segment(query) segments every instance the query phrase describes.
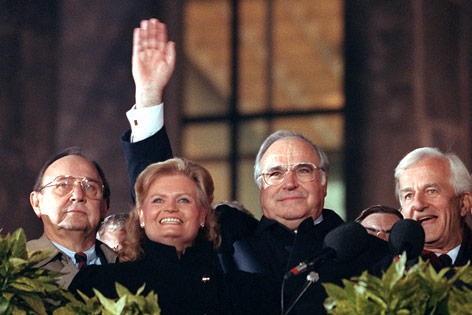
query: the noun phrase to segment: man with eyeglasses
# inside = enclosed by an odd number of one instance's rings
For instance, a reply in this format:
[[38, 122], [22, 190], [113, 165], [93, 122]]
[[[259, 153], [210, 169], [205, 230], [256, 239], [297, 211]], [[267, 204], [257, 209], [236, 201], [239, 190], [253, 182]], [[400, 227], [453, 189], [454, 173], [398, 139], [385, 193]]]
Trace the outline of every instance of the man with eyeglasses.
[[[319, 252], [322, 248], [322, 240], [328, 232], [344, 222], [334, 211], [323, 209], [327, 188], [329, 169], [328, 159], [323, 151], [302, 135], [286, 131], [280, 131], [268, 137], [261, 147], [255, 164], [255, 178], [261, 190], [261, 203], [264, 216], [260, 222], [241, 212], [224, 206], [217, 207], [222, 237], [222, 244], [219, 251], [222, 264], [225, 272], [234, 268], [245, 271], [262, 273], [274, 280], [281, 282], [286, 272], [303, 260]], [[137, 139], [135, 129], [143, 124], [130, 118], [131, 110], [127, 115], [130, 120], [132, 131], [127, 131], [122, 138], [130, 180], [132, 186], [140, 172], [148, 165], [162, 159], [162, 152], [172, 153], [162, 123], [149, 124], [145, 129], [149, 129], [146, 135]], [[138, 71], [133, 71], [137, 90], [136, 95], [148, 101], [145, 107], [136, 105], [136, 109], [146, 108], [150, 112], [164, 105], [151, 106], [162, 102], [161, 97], [152, 97], [149, 90], [163, 90], [162, 78], [169, 78], [168, 72], [159, 73], [158, 69], [173, 69], [175, 55], [171, 44], [168, 52], [172, 51], [162, 67], [142, 59], [141, 64], [142, 69], [148, 69], [149, 76], [144, 76]], [[146, 41], [158, 42], [158, 38], [167, 40], [167, 36], [156, 36], [160, 31], [150, 31], [158, 28], [165, 32], [165, 25], [154, 19], [141, 22], [140, 31], [135, 32], [135, 47], [133, 54], [148, 50], [153, 46]], [[297, 305], [295, 310], [301, 314], [311, 313], [316, 314], [324, 313], [323, 301], [326, 295], [321, 285], [316, 282]], [[349, 264], [329, 264], [320, 271], [321, 281], [340, 282], [341, 277], [347, 277], [355, 273], [359, 274], [366, 263], [357, 261]], [[303, 284], [304, 276], [287, 282], [286, 299], [288, 304]], [[379, 255], [383, 256], [386, 248], [382, 248], [368, 257], [373, 260]], [[159, 119], [149, 117], [149, 121], [163, 121], [163, 111], [158, 114]], [[143, 82], [150, 86], [155, 88], [142, 89]], [[133, 57], [133, 63], [141, 60]], [[165, 47], [169, 44], [164, 42], [160, 46]]]
[[57, 282], [67, 288], [80, 267], [90, 264], [103, 264], [117, 262], [118, 256], [114, 251], [104, 244], [96, 240], [96, 234], [100, 221], [104, 218], [109, 206], [110, 190], [103, 172], [97, 163], [86, 158], [81, 152], [79, 148], [69, 148], [54, 156], [44, 164], [37, 178], [33, 191], [30, 195], [30, 202], [36, 214], [43, 222], [44, 234], [38, 239], [27, 241], [27, 247], [29, 251], [38, 250], [47, 250], [51, 252], [48, 258], [37, 264], [37, 267], [64, 273]]
[[389, 239], [390, 233], [392, 228], [395, 223], [403, 219], [401, 212], [396, 209], [387, 206], [379, 205], [374, 205], [363, 210], [359, 215], [354, 221], [355, 222], [361, 224], [367, 231], [369, 233], [386, 241], [390, 240]]
[[[254, 234], [240, 240], [241, 244], [235, 243], [235, 256], [240, 256], [237, 249], [244, 248], [247, 255], [251, 255], [256, 263], [256, 270], [282, 283], [284, 276], [291, 269], [303, 261], [320, 253], [323, 247], [323, 239], [331, 231], [344, 222], [333, 210], [324, 209], [324, 201], [326, 196], [329, 173], [329, 161], [324, 151], [304, 136], [296, 132], [281, 130], [272, 134], [263, 142], [256, 157], [254, 177], [261, 193], [260, 199], [263, 215]], [[386, 243], [375, 237], [368, 235], [371, 246], [347, 264], [330, 261], [316, 269], [320, 277], [319, 281], [313, 284], [302, 296], [290, 314], [325, 314], [323, 304], [326, 294], [320, 283], [325, 282], [340, 283], [341, 279], [359, 274], [386, 255], [388, 251]], [[285, 281], [284, 297], [285, 311], [300, 292], [306, 280], [306, 273]]]

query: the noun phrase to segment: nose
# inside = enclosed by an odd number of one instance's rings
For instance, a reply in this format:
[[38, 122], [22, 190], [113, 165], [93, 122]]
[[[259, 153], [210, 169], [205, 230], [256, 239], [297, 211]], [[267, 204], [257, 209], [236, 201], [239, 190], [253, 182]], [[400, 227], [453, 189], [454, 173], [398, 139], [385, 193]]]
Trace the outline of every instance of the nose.
[[85, 202], [86, 198], [86, 195], [80, 183], [76, 182], [75, 184], [74, 182], [73, 188], [71, 192], [71, 195], [70, 200], [78, 202]]
[[422, 211], [427, 207], [427, 203], [425, 202], [423, 194], [419, 193], [415, 194], [414, 198], [411, 203], [410, 208], [413, 211]]
[[166, 212], [177, 212], [178, 210], [177, 201], [175, 200], [170, 200], [167, 205], [165, 209]]
[[283, 180], [283, 185], [284, 189], [292, 190], [298, 187], [299, 186], [298, 179], [297, 179], [295, 174], [292, 170], [288, 170], [285, 175], [284, 182]]

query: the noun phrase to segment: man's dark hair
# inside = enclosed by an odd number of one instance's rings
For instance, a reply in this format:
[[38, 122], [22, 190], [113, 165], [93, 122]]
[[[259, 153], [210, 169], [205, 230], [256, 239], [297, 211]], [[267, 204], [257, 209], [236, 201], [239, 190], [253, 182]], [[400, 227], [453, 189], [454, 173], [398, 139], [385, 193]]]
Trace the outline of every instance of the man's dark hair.
[[41, 169], [39, 173], [33, 188], [34, 191], [40, 191], [42, 184], [42, 179], [47, 168], [56, 161], [64, 157], [73, 155], [82, 157], [92, 163], [95, 167], [103, 183], [104, 187], [103, 193], [103, 197], [106, 201], [107, 206], [109, 209], [110, 199], [110, 188], [108, 183], [105, 177], [105, 175], [102, 169], [96, 161], [91, 160], [85, 156], [79, 147], [69, 147], [53, 156], [48, 160], [44, 164]]
[[360, 215], [353, 221], [357, 223], [361, 223], [365, 218], [372, 214], [377, 213], [384, 213], [396, 215], [401, 221], [403, 218], [403, 214], [402, 216], [401, 212], [396, 209], [387, 206], [379, 205], [374, 205], [363, 210], [360, 214]]

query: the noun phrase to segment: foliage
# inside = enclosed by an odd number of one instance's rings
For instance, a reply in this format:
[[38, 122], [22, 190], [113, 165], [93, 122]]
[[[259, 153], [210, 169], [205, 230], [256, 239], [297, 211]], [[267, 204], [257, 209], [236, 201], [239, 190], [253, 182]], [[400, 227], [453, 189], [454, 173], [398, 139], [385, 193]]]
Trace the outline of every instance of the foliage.
[[48, 257], [49, 252], [39, 251], [28, 252], [26, 249], [26, 237], [23, 229], [18, 229], [13, 233], [0, 238], [0, 314], [48, 314], [56, 307], [47, 301], [54, 301], [59, 302], [64, 300], [67, 292], [56, 284], [56, 279], [60, 274], [52, 271], [34, 268], [36, 264]]
[[157, 303], [157, 294], [150, 292], [146, 297], [139, 295], [144, 291], [144, 286], [134, 295], [121, 285], [116, 284], [116, 289], [119, 297], [117, 300], [105, 298], [100, 292], [94, 289], [95, 295], [92, 299], [80, 294], [84, 302], [78, 300], [68, 291], [57, 284], [57, 280], [61, 273], [48, 270], [35, 268], [34, 266], [48, 257], [50, 253], [46, 251], [38, 251], [28, 252], [26, 248], [26, 237], [24, 231], [20, 228], [13, 233], [0, 238], [0, 314], [11, 315], [19, 314], [23, 315], [36, 314], [43, 315], [50, 314], [59, 315], [80, 314], [129, 315], [152, 314], [160, 314], [160, 309]]
[[329, 314], [380, 314], [384, 315], [395, 314], [472, 314], [472, 268], [468, 265], [461, 267], [445, 268], [438, 272], [430, 265], [429, 261], [425, 262], [420, 258], [419, 262], [409, 269], [406, 268], [406, 256], [404, 253], [398, 261], [394, 261], [387, 271], [383, 274], [381, 279], [369, 274], [366, 270], [360, 277], [354, 277], [349, 280], [343, 280], [344, 288], [333, 284], [323, 283], [329, 297], [325, 301], [324, 305]]
[[116, 289], [119, 298], [117, 300], [104, 297], [98, 290], [94, 289], [95, 297], [89, 298], [80, 292], [79, 292], [84, 302], [79, 301], [74, 298], [65, 306], [61, 307], [54, 311], [53, 315], [73, 315], [77, 314], [82, 315], [94, 314], [115, 315], [160, 314], [160, 309], [157, 303], [157, 294], [155, 294], [151, 291], [147, 296], [141, 296], [145, 286], [143, 285], [137, 292], [135, 296], [123, 286], [116, 282]]

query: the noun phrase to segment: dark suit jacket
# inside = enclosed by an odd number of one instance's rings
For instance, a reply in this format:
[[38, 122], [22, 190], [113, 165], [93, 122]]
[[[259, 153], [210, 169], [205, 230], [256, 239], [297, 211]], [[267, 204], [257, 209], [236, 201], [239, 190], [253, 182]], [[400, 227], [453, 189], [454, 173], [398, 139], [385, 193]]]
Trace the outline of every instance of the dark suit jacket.
[[[285, 273], [300, 262], [317, 253], [322, 247], [322, 242], [327, 233], [344, 222], [332, 210], [323, 210], [324, 221], [314, 226], [311, 217], [301, 224], [298, 234], [296, 235], [281, 224], [263, 217], [260, 223], [253, 218], [228, 206], [221, 206], [217, 208], [222, 238], [222, 244], [219, 250], [219, 258], [225, 272], [229, 273], [239, 270], [255, 273], [261, 273], [275, 280], [280, 284]], [[135, 144], [129, 143], [130, 131], [126, 132], [122, 138], [130, 181], [132, 188], [139, 173], [148, 165], [172, 157], [172, 153], [165, 129], [153, 136]], [[354, 261], [347, 264], [329, 264], [320, 271], [321, 282], [335, 282], [340, 283], [341, 278], [358, 274], [385, 255], [389, 251], [386, 243], [372, 236], [372, 245], [367, 252]], [[325, 292], [319, 283], [315, 283], [304, 296], [297, 306], [299, 314], [313, 313], [324, 313], [323, 301], [326, 296]], [[293, 298], [304, 283], [305, 274], [288, 282], [285, 292], [287, 304]]]
[[[61, 251], [49, 240], [44, 233], [40, 238], [28, 241], [27, 246], [28, 251], [43, 250], [47, 250], [52, 253], [47, 258], [35, 265], [35, 267], [64, 273], [64, 275], [59, 277], [58, 284], [67, 288], [78, 271], [78, 269], [67, 255]], [[102, 264], [113, 263], [118, 262], [118, 255], [106, 245], [97, 240], [95, 246], [97, 254], [100, 259]]]
[[121, 138], [122, 145], [125, 155], [126, 163], [128, 171], [131, 193], [134, 202], [135, 196], [134, 186], [137, 178], [142, 171], [150, 164], [163, 161], [173, 157], [171, 146], [164, 126], [163, 128], [159, 130], [156, 134], [144, 140], [133, 143], [130, 142], [131, 130], [124, 132]]
[[[256, 265], [252, 271], [258, 271], [277, 281], [281, 284], [286, 273], [301, 262], [320, 253], [323, 248], [323, 240], [328, 233], [344, 222], [337, 214], [330, 210], [324, 209], [322, 213], [324, 220], [315, 226], [312, 218], [308, 218], [302, 222], [295, 233], [278, 222], [262, 217], [256, 232], [242, 241], [247, 246], [241, 246], [254, 258]], [[359, 275], [388, 253], [388, 243], [368, 234], [369, 242], [369, 247], [362, 251], [357, 257], [346, 263], [340, 263], [335, 260], [330, 260], [312, 270], [319, 274], [319, 280], [309, 287], [290, 314], [325, 314], [323, 303], [327, 295], [321, 284], [327, 282], [341, 284], [341, 279], [348, 278], [355, 275]], [[311, 269], [286, 281], [284, 293], [286, 310], [306, 283], [306, 277]], [[234, 254], [237, 255], [237, 249]]]
[[115, 282], [119, 282], [134, 293], [145, 283], [144, 296], [151, 290], [158, 294], [158, 302], [164, 314], [274, 314], [273, 306], [277, 302], [268, 300], [275, 295], [266, 281], [262, 282], [254, 275], [241, 272], [226, 275], [221, 271], [216, 253], [213, 249], [213, 244], [207, 241], [196, 240], [192, 246], [187, 248], [182, 256], [178, 258], [174, 247], [146, 240], [142, 246], [146, 254], [143, 259], [136, 261], [110, 265], [98, 266], [88, 266], [82, 269], [74, 279], [70, 287], [71, 291], [79, 290], [89, 296], [93, 295], [92, 288], [96, 288], [107, 297], [116, 297]]
[[455, 263], [454, 261], [454, 266], [461, 266], [465, 265], [468, 261], [472, 260], [472, 232], [470, 228], [466, 225], [465, 227], [463, 240], [457, 257]]

